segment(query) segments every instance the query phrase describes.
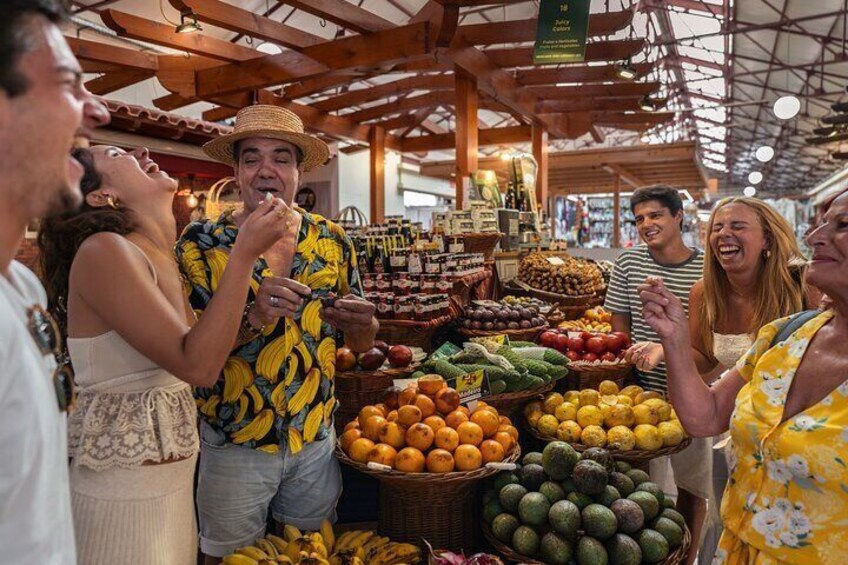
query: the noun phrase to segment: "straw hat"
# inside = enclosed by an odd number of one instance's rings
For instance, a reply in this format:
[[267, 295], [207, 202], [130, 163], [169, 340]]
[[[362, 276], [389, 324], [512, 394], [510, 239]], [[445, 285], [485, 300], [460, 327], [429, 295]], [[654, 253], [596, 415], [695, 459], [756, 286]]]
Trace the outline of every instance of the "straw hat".
[[240, 109], [236, 116], [233, 132], [210, 141], [203, 146], [203, 150], [209, 157], [226, 164], [234, 165], [233, 148], [234, 143], [240, 140], [250, 138], [268, 138], [286, 141], [300, 148], [303, 153], [302, 167], [304, 171], [308, 171], [326, 162], [329, 157], [329, 149], [325, 142], [312, 135], [305, 133], [302, 121], [298, 116], [289, 110], [275, 105], [253, 105]]

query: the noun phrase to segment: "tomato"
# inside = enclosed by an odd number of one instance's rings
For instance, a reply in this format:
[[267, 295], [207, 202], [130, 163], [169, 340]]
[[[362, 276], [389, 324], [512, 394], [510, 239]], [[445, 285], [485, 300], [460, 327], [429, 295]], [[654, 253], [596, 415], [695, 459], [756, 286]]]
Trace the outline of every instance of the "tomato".
[[555, 339], [555, 349], [563, 353], [569, 348], [567, 347], [569, 339], [567, 335], [558, 335]]
[[604, 353], [598, 358], [602, 361], [614, 362], [618, 359], [615, 353], [608, 351]]
[[571, 361], [580, 361], [582, 358], [581, 354], [577, 352], [572, 350], [568, 350], [565, 354], [566, 357]]
[[604, 343], [606, 350], [613, 353], [617, 353], [621, 350], [622, 346], [622, 341], [620, 337], [614, 334], [605, 334], [603, 337]]
[[540, 344], [545, 347], [554, 348], [558, 335], [555, 331], [546, 331], [541, 334], [539, 341]]
[[585, 341], [587, 341], [595, 336], [593, 333], [586, 331], [582, 331], [579, 337]]
[[625, 332], [612, 332], [612, 334], [620, 339], [622, 343], [621, 348], [625, 350], [630, 347], [631, 343], [629, 334]]
[[599, 355], [605, 352], [605, 343], [603, 338], [599, 337], [592, 337], [591, 339], [587, 340], [585, 345], [587, 351], [594, 354]]
[[569, 338], [567, 342], [567, 346], [568, 350], [578, 352], [576, 353], [582, 354], [585, 350], [585, 343], [582, 338], [576, 337], [578, 338]]
[[581, 360], [587, 362], [594, 362], [598, 360], [598, 356], [595, 354], [590, 352], [582, 355]]

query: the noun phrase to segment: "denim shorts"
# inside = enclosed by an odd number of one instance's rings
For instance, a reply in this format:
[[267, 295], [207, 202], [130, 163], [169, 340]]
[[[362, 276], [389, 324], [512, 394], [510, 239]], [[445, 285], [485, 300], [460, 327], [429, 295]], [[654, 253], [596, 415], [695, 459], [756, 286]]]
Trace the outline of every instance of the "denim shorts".
[[342, 490], [341, 471], [333, 453], [336, 440], [334, 431], [323, 441], [306, 444], [301, 452], [293, 456], [283, 445], [279, 453], [271, 454], [230, 443], [222, 433], [201, 420], [201, 446], [197, 498], [201, 552], [212, 557], [223, 557], [239, 547], [251, 544], [265, 533], [269, 507], [274, 520], [282, 524], [291, 524], [303, 530], [318, 530], [323, 519], [336, 522], [336, 506]]

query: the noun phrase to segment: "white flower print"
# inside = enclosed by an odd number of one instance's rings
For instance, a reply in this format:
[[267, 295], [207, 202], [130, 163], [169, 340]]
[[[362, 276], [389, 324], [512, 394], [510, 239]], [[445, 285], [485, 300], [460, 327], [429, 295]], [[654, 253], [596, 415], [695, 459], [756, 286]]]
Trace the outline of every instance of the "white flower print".
[[800, 510], [794, 510], [789, 513], [787, 530], [791, 533], [797, 536], [806, 535], [810, 533], [811, 529], [811, 520]]
[[728, 555], [725, 549], [718, 548], [712, 560], [711, 565], [722, 565], [726, 562]]
[[767, 508], [756, 513], [752, 521], [752, 525], [757, 532], [766, 537], [770, 534], [777, 540], [777, 535], [784, 529], [784, 525], [786, 521], [786, 517], [785, 513], [776, 508]]
[[778, 509], [781, 512], [785, 514], [792, 510], [792, 506], [791, 502], [787, 499], [783, 498], [780, 498], [775, 501], [774, 508]]
[[769, 403], [774, 406], [778, 406], [782, 405], [791, 383], [790, 379], [775, 379], [773, 380], [764, 381], [761, 386], [761, 390], [769, 397]]
[[781, 460], [777, 460], [775, 461], [770, 461], [766, 462], [766, 466], [769, 478], [781, 484], [787, 484], [792, 477], [792, 472], [785, 462]]
[[136, 445], [140, 442], [140, 437], [136, 432], [130, 431], [124, 437], [124, 444], [129, 447], [132, 447]]
[[797, 536], [789, 532], [785, 531], [780, 533], [779, 539], [782, 544], [791, 547], [797, 546], [799, 541]]
[[824, 406], [828, 406], [828, 407], [832, 405], [834, 401], [833, 395], [829, 394], [828, 396], [823, 399], [822, 398], [821, 404]]
[[841, 384], [836, 388], [837, 392], [843, 396], [844, 396], [848, 397], [848, 379]]
[[725, 454], [728, 470], [729, 476], [732, 476], [736, 469], [739, 461], [738, 455], [735, 449], [731, 443], [728, 449], [725, 449]]
[[794, 423], [797, 428], [803, 431], [808, 431], [814, 428], [816, 423], [815, 419], [808, 415], [802, 415], [795, 418]]
[[806, 478], [810, 475], [809, 466], [806, 460], [799, 455], [793, 453], [786, 461], [786, 463], [792, 473], [796, 477], [802, 477]]
[[788, 354], [796, 358], [801, 358], [803, 355], [809, 343], [809, 338], [802, 338], [804, 339], [799, 339], [791, 344], [791, 345], [788, 349]]

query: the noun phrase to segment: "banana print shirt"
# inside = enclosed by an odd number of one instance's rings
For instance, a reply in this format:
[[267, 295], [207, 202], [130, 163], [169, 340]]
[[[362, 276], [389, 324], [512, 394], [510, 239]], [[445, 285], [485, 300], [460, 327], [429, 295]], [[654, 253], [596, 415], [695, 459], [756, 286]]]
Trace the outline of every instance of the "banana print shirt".
[[713, 565], [746, 565], [808, 564], [843, 565], [848, 563], [848, 408], [848, 379], [822, 400], [783, 422], [783, 409], [794, 375], [813, 337], [833, 316], [831, 312], [824, 312], [808, 322], [787, 339], [770, 348], [771, 342], [789, 318], [779, 320], [763, 327], [750, 351], [737, 363], [737, 368], [747, 383], [738, 394], [730, 425], [732, 448], [728, 457], [730, 478], [722, 502], [723, 533]]
[[[303, 217], [290, 277], [310, 287], [314, 294], [305, 300], [293, 319], [280, 319], [254, 340], [235, 349], [225, 364], [222, 374], [214, 387], [194, 390], [201, 417], [235, 443], [274, 453], [285, 443], [293, 454], [299, 452], [305, 443], [325, 439], [331, 430], [336, 400], [334, 394], [336, 335], [334, 329], [320, 318], [321, 298], [333, 293], [338, 296], [350, 294], [363, 296], [353, 245], [341, 227], [317, 215], [297, 209]], [[199, 315], [209, 302], [225, 269], [238, 229], [229, 212], [221, 215], [217, 221], [205, 220], [194, 222], [187, 227], [176, 246], [176, 254], [187, 283], [191, 305]], [[263, 277], [272, 275], [264, 259], [260, 258], [255, 264], [248, 301], [254, 300]]]

